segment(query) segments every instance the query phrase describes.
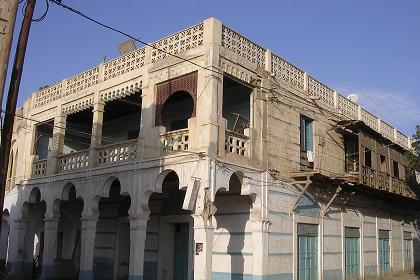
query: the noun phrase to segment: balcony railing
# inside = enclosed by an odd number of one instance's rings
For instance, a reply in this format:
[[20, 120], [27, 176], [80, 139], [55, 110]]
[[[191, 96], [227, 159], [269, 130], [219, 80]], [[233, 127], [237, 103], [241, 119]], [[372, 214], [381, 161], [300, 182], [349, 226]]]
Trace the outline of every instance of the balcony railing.
[[406, 186], [405, 183], [402, 179], [394, 177], [391, 177], [391, 181], [390, 190], [391, 192], [396, 193], [402, 195], [403, 195], [407, 192], [405, 190]]
[[160, 138], [161, 138], [162, 150], [163, 154], [172, 153], [170, 152], [179, 151], [185, 151], [189, 149], [188, 143], [189, 141], [189, 133], [188, 129], [182, 129], [180, 130], [172, 131], [161, 135]]
[[35, 160], [33, 163], [32, 175], [35, 176], [41, 176], [46, 174], [47, 166], [47, 159], [43, 159], [41, 160]]
[[226, 152], [235, 154], [243, 156], [247, 156], [248, 142], [248, 137], [244, 135], [236, 133], [232, 131], [227, 130], [226, 132], [225, 143], [225, 148]]
[[100, 147], [97, 151], [97, 165], [103, 165], [120, 162], [128, 161], [136, 159], [138, 156], [138, 139], [129, 141]]
[[376, 171], [371, 168], [366, 166], [362, 166], [361, 181], [360, 183], [366, 186], [377, 189], [384, 190], [404, 196], [414, 198], [415, 196], [414, 192], [410, 189], [403, 179], [391, 176], [385, 172]]
[[377, 174], [375, 170], [371, 169], [371, 168], [366, 166], [362, 166], [362, 174], [361, 179], [362, 177], [362, 181], [361, 183], [365, 185], [373, 188], [377, 188], [376, 182], [376, 178]]
[[67, 154], [59, 157], [59, 170], [60, 172], [72, 170], [81, 169], [87, 167], [88, 167], [89, 151], [90, 150], [83, 150], [85, 151], [81, 151], [74, 153]]
[[389, 188], [390, 176], [385, 172], [377, 172], [377, 187], [380, 189], [385, 190], [389, 190]]

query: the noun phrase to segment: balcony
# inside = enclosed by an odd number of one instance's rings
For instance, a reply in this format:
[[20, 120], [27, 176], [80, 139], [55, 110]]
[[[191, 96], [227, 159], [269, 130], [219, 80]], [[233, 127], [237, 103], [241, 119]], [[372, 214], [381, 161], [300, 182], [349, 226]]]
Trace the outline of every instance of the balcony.
[[44, 159], [40, 160], [34, 160], [33, 162], [32, 171], [32, 175], [35, 176], [41, 176], [46, 175], [47, 167], [47, 159]]
[[225, 145], [225, 149], [227, 153], [236, 154], [236, 155], [245, 156], [247, 155], [248, 147], [248, 142], [249, 138], [247, 136], [234, 132], [235, 131], [226, 130]]
[[65, 155], [59, 157], [59, 172], [69, 171], [71, 170], [82, 169], [88, 167], [89, 154], [89, 150], [83, 150], [85, 151], [81, 151], [74, 153], [72, 153]]
[[389, 192], [397, 194], [403, 196], [411, 198], [416, 198], [415, 194], [408, 186], [403, 179], [394, 177], [384, 172], [376, 171], [369, 167], [361, 165], [361, 179], [359, 183], [365, 186], [372, 188]]
[[[138, 159], [139, 153], [139, 139], [127, 141], [99, 147], [99, 148], [93, 149], [94, 161], [92, 162], [89, 157], [91, 150], [89, 149], [68, 154], [58, 157], [58, 173], [61, 173], [86, 169], [91, 166], [95, 167], [106, 166], [123, 162], [129, 162]], [[32, 176], [35, 177], [47, 175], [47, 159], [44, 160], [37, 160], [33, 162], [33, 169]]]
[[138, 152], [139, 150], [138, 139], [134, 140], [105, 146], [103, 146], [96, 150], [96, 164], [99, 166], [117, 163], [123, 162], [130, 161], [137, 159], [139, 154]]
[[177, 130], [173, 131], [160, 135], [160, 139], [162, 147], [162, 153], [165, 154], [178, 151], [187, 151], [189, 147], [188, 145], [189, 137], [189, 130], [187, 129], [179, 129], [181, 130]]

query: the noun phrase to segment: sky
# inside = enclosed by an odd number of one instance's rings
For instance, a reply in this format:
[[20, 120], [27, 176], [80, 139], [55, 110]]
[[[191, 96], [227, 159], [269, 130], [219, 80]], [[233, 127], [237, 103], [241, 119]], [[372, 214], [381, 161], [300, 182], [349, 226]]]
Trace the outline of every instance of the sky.
[[[179, 0], [175, 1], [103, 0], [61, 0], [66, 4], [81, 11], [90, 16], [147, 42], [152, 42], [211, 17], [217, 18], [236, 31], [287, 60], [343, 95], [354, 93], [359, 94], [359, 103], [369, 111], [411, 137], [416, 125], [420, 124], [420, 0], [355, 0], [349, 1], [327, 0], [261, 0], [257, 1], [241, 0]], [[46, 18], [41, 22], [32, 23], [19, 95], [18, 106], [42, 85], [50, 85], [98, 65], [106, 55], [108, 60], [118, 56], [117, 45], [127, 38], [92, 23], [55, 5], [51, 5]], [[37, 0], [35, 18], [45, 11], [46, 4], [44, 0]], [[15, 34], [15, 44], [23, 15], [19, 9]]]

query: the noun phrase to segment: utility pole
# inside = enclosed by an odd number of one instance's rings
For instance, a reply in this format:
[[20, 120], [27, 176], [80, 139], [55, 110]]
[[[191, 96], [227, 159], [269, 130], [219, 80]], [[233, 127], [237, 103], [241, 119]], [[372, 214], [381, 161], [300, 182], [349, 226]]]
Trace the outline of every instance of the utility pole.
[[[4, 115], [4, 124], [1, 133], [0, 160], [0, 166], [1, 170], [0, 175], [0, 209], [3, 210], [4, 202], [5, 190], [9, 160], [15, 113], [20, 84], [28, 38], [35, 6], [36, 0], [27, 0], [27, 4], [25, 10], [21, 28], [16, 49], [8, 93], [6, 107], [6, 111]], [[0, 224], [0, 233], [1, 231], [1, 222]]]
[[10, 53], [13, 37], [13, 32], [15, 24], [17, 10], [19, 1], [17, 0], [10, 0], [8, 6], [8, 14], [5, 33], [4, 41], [0, 43], [0, 110], [2, 107], [3, 94], [6, 80], [7, 70], [9, 61]]

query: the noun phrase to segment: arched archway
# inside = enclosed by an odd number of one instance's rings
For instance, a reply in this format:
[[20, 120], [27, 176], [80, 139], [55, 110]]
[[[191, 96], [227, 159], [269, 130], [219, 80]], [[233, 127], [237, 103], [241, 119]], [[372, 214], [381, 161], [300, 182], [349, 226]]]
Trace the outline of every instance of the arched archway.
[[150, 210], [150, 218], [147, 225], [146, 242], [146, 248], [144, 256], [144, 280], [173, 279], [191, 279], [193, 266], [192, 261], [192, 244], [193, 236], [191, 211], [182, 209], [185, 196], [185, 191], [180, 189], [179, 178], [176, 172], [167, 170], [158, 177], [156, 184], [161, 184], [162, 188], [162, 193], [154, 193], [150, 196], [148, 205]]
[[41, 191], [35, 186], [30, 193], [28, 202], [24, 203], [22, 211], [23, 215], [23, 220], [27, 221], [24, 241], [23, 250], [23, 272], [26, 277], [39, 277], [42, 271], [44, 244], [44, 221], [46, 209], [46, 205], [45, 201], [41, 200]]
[[9, 210], [5, 209], [2, 214], [2, 222], [0, 240], [0, 272], [5, 271], [7, 266], [8, 249], [9, 245], [10, 220]]
[[99, 214], [99, 218], [97, 223], [94, 250], [93, 273], [95, 279], [127, 279], [129, 275], [130, 241], [130, 222], [128, 218], [129, 214], [128, 212], [131, 205], [131, 201], [130, 196], [121, 194], [121, 185], [119, 180], [115, 178], [110, 185], [108, 197], [100, 197], [98, 206]]
[[63, 189], [61, 200], [56, 201], [59, 205], [56, 210], [58, 211], [59, 221], [57, 229], [57, 239], [56, 250], [54, 255], [55, 275], [66, 275], [70, 278], [74, 278], [78, 276], [80, 266], [81, 226], [81, 220], [80, 222], [81, 215], [84, 205], [84, 201], [77, 197], [75, 185], [71, 183], [67, 183]]
[[189, 92], [183, 91], [179, 91], [170, 95], [166, 100], [162, 107], [160, 116], [161, 124], [166, 128], [166, 132], [187, 128], [188, 128], [188, 120], [192, 117], [194, 109], [195, 104], [193, 98]]
[[246, 278], [247, 273], [252, 275], [252, 241], [251, 216], [252, 200], [249, 195], [241, 195], [242, 185], [242, 177], [241, 173], [233, 173], [229, 179], [229, 190], [221, 189], [216, 193], [214, 204], [217, 210], [215, 214], [216, 225], [214, 233], [213, 252], [213, 277], [218, 278], [226, 278], [227, 275], [241, 280]]

